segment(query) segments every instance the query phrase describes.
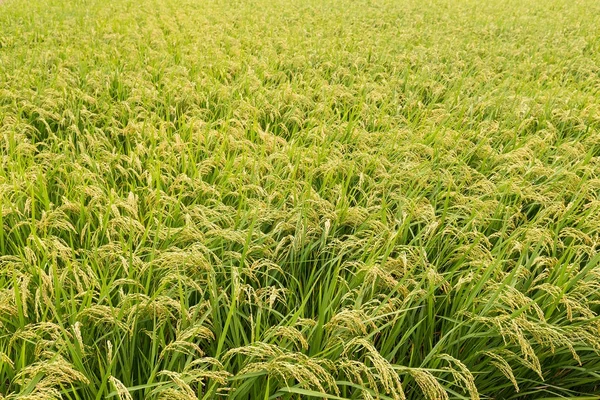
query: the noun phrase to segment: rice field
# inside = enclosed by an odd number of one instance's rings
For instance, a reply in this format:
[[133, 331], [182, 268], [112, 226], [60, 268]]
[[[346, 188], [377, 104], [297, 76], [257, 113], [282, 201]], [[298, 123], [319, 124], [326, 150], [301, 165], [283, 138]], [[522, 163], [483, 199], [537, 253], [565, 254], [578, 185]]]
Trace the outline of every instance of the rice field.
[[600, 399], [600, 2], [589, 0], [287, 0], [2, 0], [0, 12], [0, 400], [381, 399]]

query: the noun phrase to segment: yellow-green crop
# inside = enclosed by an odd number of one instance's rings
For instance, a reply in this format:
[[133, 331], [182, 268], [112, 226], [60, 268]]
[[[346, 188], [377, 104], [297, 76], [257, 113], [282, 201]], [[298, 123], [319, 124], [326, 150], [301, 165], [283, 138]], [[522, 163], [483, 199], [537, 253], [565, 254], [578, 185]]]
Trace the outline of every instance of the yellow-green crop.
[[599, 398], [600, 378], [600, 3], [592, 0], [22, 0], [2, 0], [0, 12], [0, 399], [124, 400], [129, 399], [466, 399]]

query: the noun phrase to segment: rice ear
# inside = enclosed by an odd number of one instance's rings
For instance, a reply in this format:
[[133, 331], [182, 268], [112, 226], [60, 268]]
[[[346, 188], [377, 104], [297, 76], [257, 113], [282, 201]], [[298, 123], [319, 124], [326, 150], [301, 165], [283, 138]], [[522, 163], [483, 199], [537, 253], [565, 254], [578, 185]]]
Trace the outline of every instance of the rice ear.
[[122, 382], [113, 376], [109, 376], [109, 381], [111, 384], [115, 389], [119, 400], [133, 400], [133, 398], [130, 392], [129, 391]]

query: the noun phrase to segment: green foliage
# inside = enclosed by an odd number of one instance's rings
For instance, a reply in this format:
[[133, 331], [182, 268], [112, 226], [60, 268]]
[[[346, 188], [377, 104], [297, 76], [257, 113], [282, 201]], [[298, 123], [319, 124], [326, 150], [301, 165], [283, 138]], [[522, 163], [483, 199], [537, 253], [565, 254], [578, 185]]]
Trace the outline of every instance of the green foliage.
[[227, 2], [191, 0], [4, 0], [0, 12], [0, 399], [213, 399], [436, 399], [592, 398], [600, 392], [600, 66], [599, 4], [593, 1], [357, 0], [264, 0]]

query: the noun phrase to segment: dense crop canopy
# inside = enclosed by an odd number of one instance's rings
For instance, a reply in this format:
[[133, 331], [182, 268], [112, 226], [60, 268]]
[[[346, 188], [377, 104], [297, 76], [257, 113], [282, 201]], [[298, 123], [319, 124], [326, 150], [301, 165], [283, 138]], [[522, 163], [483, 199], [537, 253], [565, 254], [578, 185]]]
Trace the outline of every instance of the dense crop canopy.
[[0, 399], [299, 399], [487, 399], [574, 397], [600, 394], [600, 4], [591, 0], [428, 0], [234, 0], [0, 0]]

